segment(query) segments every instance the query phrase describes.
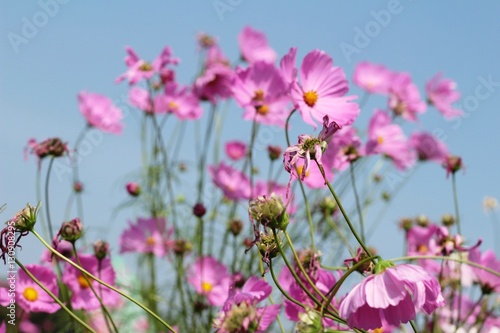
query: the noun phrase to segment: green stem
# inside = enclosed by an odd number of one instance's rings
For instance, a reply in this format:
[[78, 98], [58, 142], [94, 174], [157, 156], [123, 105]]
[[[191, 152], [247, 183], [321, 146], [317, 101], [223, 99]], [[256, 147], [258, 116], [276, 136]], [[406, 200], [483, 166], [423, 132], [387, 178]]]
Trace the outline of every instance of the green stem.
[[[88, 285], [99, 302], [102, 310], [105, 316], [105, 321], [109, 332], [111, 330], [109, 326], [110, 321], [113, 328], [113, 330], [118, 333], [119, 332], [109, 312], [104, 304], [102, 300], [102, 294], [101, 297], [100, 297], [95, 290], [91, 282], [86, 274], [82, 274], [87, 284]], [[75, 242], [72, 242], [72, 245], [76, 261], [79, 266], [83, 267], [80, 260], [75, 244]]]
[[21, 262], [20, 263], [16, 257], [15, 261], [18, 266], [41, 288], [65, 311], [77, 322], [91, 332], [96, 333], [96, 331], [94, 330], [79, 318], [59, 300], [57, 296], [56, 296], [49, 290], [35, 277], [33, 275]]
[[371, 256], [370, 252], [366, 246], [363, 241], [357, 233], [351, 222], [342, 205], [336, 193], [328, 180], [325, 175], [323, 167], [316, 161], [317, 165], [321, 172], [326, 184], [334, 198], [343, 216], [347, 223], [349, 228], [356, 239], [365, 252], [369, 257]]
[[455, 213], [455, 217], [457, 229], [457, 233], [461, 235], [462, 235], [461, 231], [460, 220], [459, 208], [457, 191], [456, 184], [456, 180], [455, 173], [452, 173], [452, 180], [453, 196]]
[[50, 234], [49, 237], [51, 240], [55, 235], [53, 231], [52, 225], [50, 217], [49, 198], [49, 185], [50, 175], [54, 159], [53, 155], [50, 159], [46, 177], [45, 186], [45, 206], [48, 229]]
[[356, 186], [355, 179], [354, 168], [353, 166], [354, 162], [353, 162], [349, 164], [350, 168], [350, 173], [352, 185], [353, 190], [355, 198], [356, 206], [360, 223], [360, 228], [361, 238], [364, 243], [365, 241], [365, 231], [363, 218], [363, 214], [361, 208], [360, 201]]
[[91, 278], [106, 287], [114, 291], [135, 304], [152, 316], [165, 326], [170, 332], [175, 332], [171, 326], [163, 320], [156, 314], [135, 299], [116, 288], [98, 278], [83, 268], [64, 256], [56, 250], [51, 247], [34, 229], [29, 230], [40, 240], [45, 247], [55, 255]]
[[[88, 124], [80, 133], [75, 143], [75, 150], [76, 160], [74, 165], [73, 166], [73, 187], [78, 181], [79, 183], [79, 171], [78, 164], [80, 161], [78, 157], [78, 150], [81, 143], [87, 131], [91, 128]], [[83, 223], [83, 205], [82, 201], [81, 194], [80, 192], [75, 192], [73, 189], [73, 193], [74, 193], [76, 197], [77, 207], [77, 215]]]
[[[314, 231], [314, 225], [313, 223], [311, 211], [306, 193], [305, 192], [304, 186], [299, 176], [298, 178], [299, 184], [303, 198], [306, 212], [307, 218], [309, 225], [309, 231], [311, 242], [311, 247], [313, 251], [315, 250]], [[290, 120], [292, 115], [293, 115], [296, 110], [294, 109], [289, 115], [286, 120], [285, 128], [285, 132], [287, 144], [288, 147], [292, 146], [291, 145], [289, 137], [289, 133], [288, 129]], [[300, 175], [296, 167], [296, 172], [297, 176]]]

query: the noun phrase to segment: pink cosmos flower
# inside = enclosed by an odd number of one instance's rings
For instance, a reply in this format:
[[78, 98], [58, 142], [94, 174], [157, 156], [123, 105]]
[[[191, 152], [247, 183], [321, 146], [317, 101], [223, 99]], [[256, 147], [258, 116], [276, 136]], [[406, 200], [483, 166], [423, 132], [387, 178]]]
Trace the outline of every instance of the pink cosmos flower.
[[416, 121], [418, 114], [424, 113], [426, 110], [426, 104], [421, 98], [420, 94], [416, 85], [412, 81], [411, 76], [407, 72], [393, 73], [391, 84], [389, 91], [389, 106], [393, 111], [395, 115], [401, 116], [405, 119], [411, 121]]
[[200, 105], [197, 97], [186, 87], [181, 87], [177, 84], [173, 82], [165, 84], [164, 93], [156, 97], [155, 104], [158, 113], [172, 113], [181, 120], [194, 120], [198, 119], [202, 116], [203, 110]]
[[[40, 287], [22, 270], [19, 270], [18, 274], [15, 279], [7, 280], [10, 283], [15, 284], [15, 298], [11, 297], [7, 288], [0, 288], [0, 304], [7, 307], [14, 298], [17, 304], [18, 305], [27, 312], [33, 312], [56, 313], [61, 307]], [[33, 275], [50, 291], [57, 296], [58, 294], [57, 278], [53, 271], [47, 267], [36, 265], [26, 265], [27, 270]]]
[[171, 228], [167, 230], [165, 218], [138, 218], [136, 224], [129, 223], [129, 228], [123, 231], [122, 235], [120, 237], [120, 253], [132, 252], [141, 253], [152, 253], [158, 257], [163, 257], [166, 252], [166, 245], [173, 231]]
[[168, 65], [175, 65], [179, 63], [179, 59], [172, 57], [172, 52], [169, 46], [165, 47], [157, 58], [151, 63], [141, 59], [139, 57], [131, 47], [127, 46], [126, 48], [127, 55], [125, 59], [125, 63], [129, 69], [115, 80], [116, 84], [128, 79], [130, 85], [135, 84], [144, 79], [150, 79], [157, 73], [158, 73]]
[[[299, 111], [304, 121], [316, 128], [316, 121], [321, 121], [325, 115], [328, 115], [330, 120], [342, 126], [352, 124], [360, 111], [358, 104], [352, 102], [358, 96], [344, 96], [348, 91], [348, 82], [343, 71], [340, 67], [334, 67], [332, 58], [324, 52], [319, 50], [313, 50], [304, 57], [300, 70], [300, 83], [295, 79], [292, 85], [291, 94], [292, 99], [295, 106]], [[293, 77], [293, 73], [289, 73], [294, 69], [290, 66], [292, 56], [288, 56], [287, 60], [285, 61], [286, 65], [282, 63], [282, 70], [285, 78]], [[289, 53], [295, 54], [292, 48]]]
[[451, 105], [460, 99], [460, 93], [456, 89], [456, 83], [449, 79], [442, 78], [442, 73], [438, 73], [426, 83], [426, 91], [428, 102], [432, 105], [447, 119], [451, 119], [463, 115], [463, 111], [455, 108]]
[[409, 139], [409, 144], [417, 153], [419, 161], [426, 161], [428, 160], [437, 162], [441, 165], [449, 154], [448, 150], [445, 144], [433, 136], [432, 134], [424, 132], [416, 132], [418, 133], [413, 133]]
[[279, 71], [273, 64], [260, 61], [250, 65], [246, 70], [239, 69], [236, 74], [233, 81], [232, 90], [233, 95], [238, 105], [245, 109], [243, 116], [244, 119], [270, 125], [274, 125], [284, 127], [289, 111], [286, 107], [289, 102], [288, 94], [288, 89]]
[[241, 159], [245, 156], [246, 152], [246, 145], [244, 142], [236, 140], [232, 140], [234, 141], [228, 141], [225, 145], [225, 150], [226, 154], [231, 160], [236, 161]]
[[245, 26], [241, 32], [238, 37], [238, 39], [241, 55], [244, 60], [251, 64], [260, 61], [264, 61], [270, 63], [274, 63], [277, 57], [276, 53], [268, 44], [266, 36], [261, 32], [256, 30], [249, 26]]
[[252, 276], [246, 281], [241, 290], [236, 290], [233, 284], [229, 295], [221, 311], [219, 312], [218, 317], [214, 322], [214, 327], [218, 328], [218, 332], [224, 333], [239, 332], [255, 332], [264, 333], [270, 325], [276, 318], [280, 310], [281, 305], [277, 304], [261, 307], [255, 305], [268, 297], [271, 293], [272, 289], [270, 285], [262, 279]]
[[[336, 281], [334, 275], [330, 272], [321, 268], [319, 260], [319, 254], [308, 250], [299, 252], [299, 257], [306, 272], [311, 280], [319, 291], [324, 295], [335, 285]], [[316, 304], [299, 285], [288, 268], [284, 267], [278, 278], [279, 283], [282, 287], [292, 298], [297, 300], [310, 308], [315, 308]], [[284, 303], [286, 317], [290, 320], [296, 322], [300, 321], [300, 316], [305, 313], [305, 309], [286, 299], [285, 298]], [[294, 263], [294, 269], [297, 274], [310, 293], [318, 299], [322, 299], [311, 286], [299, 268], [297, 263]], [[328, 327], [334, 324], [332, 320], [328, 319], [323, 319], [324, 326]], [[331, 304], [337, 308], [336, 300], [334, 298]]]
[[437, 242], [437, 231], [439, 227], [434, 224], [430, 224], [426, 226], [413, 225], [406, 233], [407, 251], [407, 256], [422, 255], [438, 255], [440, 251]]
[[135, 107], [145, 112], [150, 114], [155, 113], [157, 109], [155, 101], [152, 97], [151, 99], [149, 92], [145, 89], [137, 86], [133, 87], [129, 90], [129, 103]]
[[407, 169], [413, 165], [416, 159], [416, 155], [409, 145], [401, 127], [395, 124], [393, 124], [388, 114], [381, 110], [376, 110], [370, 120], [368, 130], [368, 141], [365, 146], [363, 154], [369, 155], [372, 154], [382, 154], [392, 159], [396, 167], [401, 170]]
[[365, 90], [369, 93], [388, 94], [391, 85], [392, 77], [392, 72], [384, 66], [379, 64], [375, 64], [368, 62], [359, 62], [356, 66], [353, 77], [353, 82], [360, 87]]
[[338, 131], [333, 137], [328, 147], [323, 156], [324, 163], [337, 171], [344, 171], [350, 164], [361, 156], [360, 146], [361, 148], [361, 141], [356, 132], [355, 128], [349, 126], [345, 126]]
[[437, 279], [419, 266], [408, 264], [395, 266], [385, 261], [386, 268], [380, 267], [377, 273], [369, 276], [351, 290], [340, 304], [339, 312], [340, 316], [346, 319], [348, 324], [351, 328], [374, 329], [381, 327], [383, 318], [388, 324], [396, 326], [414, 319], [417, 311], [423, 310], [426, 314], [431, 314], [435, 309], [444, 305], [445, 301], [441, 293], [441, 288]]
[[[93, 310], [100, 308], [100, 304], [90, 287], [90, 283], [105, 305], [113, 307], [120, 303], [120, 295], [88, 277], [86, 279], [81, 272], [71, 265], [66, 265], [65, 270], [62, 277], [63, 281], [68, 287], [71, 292], [71, 303], [74, 309]], [[105, 258], [99, 261], [94, 255], [80, 254], [79, 259], [82, 267], [90, 273], [99, 278], [103, 281], [111, 285], [115, 285], [115, 277], [116, 275], [109, 258]]]
[[231, 84], [234, 73], [231, 68], [220, 64], [216, 64], [209, 67], [203, 72], [201, 76], [197, 78], [194, 84], [193, 91], [199, 99], [209, 101], [214, 105], [218, 99], [225, 100], [231, 96]]
[[216, 166], [209, 166], [208, 170], [214, 184], [222, 190], [225, 196], [229, 199], [234, 200], [238, 200], [242, 199], [245, 200], [250, 199], [251, 195], [251, 191], [250, 182], [248, 178], [242, 173], [230, 166], [222, 162]]
[[193, 265], [189, 268], [188, 281], [194, 288], [198, 294], [206, 296], [210, 305], [219, 306], [223, 306], [228, 296], [231, 277], [226, 266], [210, 256], [203, 256], [205, 257], [198, 258]]
[[104, 132], [115, 134], [121, 134], [123, 125], [121, 121], [123, 116], [121, 110], [114, 106], [111, 100], [100, 94], [81, 91], [78, 96], [80, 111], [86, 119], [89, 125], [98, 129]]
[[[475, 276], [475, 281], [479, 283], [482, 289], [484, 294], [500, 291], [500, 277], [492, 274], [482, 269], [471, 266]], [[488, 250], [481, 254], [480, 250], [477, 247], [469, 252], [469, 261], [476, 263], [489, 268], [493, 270], [498, 271], [500, 267], [500, 261], [492, 250]]]

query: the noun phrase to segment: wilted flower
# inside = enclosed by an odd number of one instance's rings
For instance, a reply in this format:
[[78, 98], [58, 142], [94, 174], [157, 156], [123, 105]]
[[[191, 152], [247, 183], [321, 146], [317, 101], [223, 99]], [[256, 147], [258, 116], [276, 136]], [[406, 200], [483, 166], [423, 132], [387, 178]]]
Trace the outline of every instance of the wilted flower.
[[278, 197], [274, 192], [270, 196], [262, 195], [250, 201], [249, 206], [249, 214], [252, 220], [255, 221], [261, 225], [274, 229], [285, 230], [289, 222], [289, 220], [286, 208], [282, 201], [281, 196]]
[[62, 142], [60, 138], [50, 138], [38, 143], [35, 139], [31, 138], [28, 142], [27, 146], [25, 149], [25, 156], [27, 151], [37, 156], [38, 158], [38, 165], [40, 169], [42, 159], [47, 156], [60, 157], [68, 153], [69, 151], [67, 144]]

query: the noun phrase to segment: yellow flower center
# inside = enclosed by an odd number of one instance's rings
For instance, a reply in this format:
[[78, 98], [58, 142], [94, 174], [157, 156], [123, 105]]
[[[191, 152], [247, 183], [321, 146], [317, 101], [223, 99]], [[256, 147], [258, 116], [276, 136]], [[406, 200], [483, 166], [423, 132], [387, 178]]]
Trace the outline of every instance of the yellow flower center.
[[373, 330], [373, 333], [383, 333], [383, 328], [377, 328]]
[[146, 72], [147, 71], [151, 71], [153, 69], [151, 65], [152, 64], [150, 64], [146, 62], [144, 62], [139, 68], [139, 70]]
[[260, 115], [264, 116], [268, 114], [269, 110], [269, 108], [268, 106], [264, 104], [265, 105], [256, 106], [256, 112]]
[[91, 280], [88, 276], [86, 279], [83, 275], [79, 275], [78, 278], [78, 283], [79, 283], [81, 288], [85, 289], [90, 287]]
[[[297, 169], [298, 175], [301, 176], [302, 174], [302, 173], [304, 166], [298, 166]], [[308, 170], [307, 172], [306, 170], [305, 177], [308, 177], [310, 173], [310, 170]]]
[[420, 253], [424, 254], [428, 253], [429, 249], [428, 248], [425, 244], [421, 244], [417, 246], [417, 251]]
[[264, 99], [264, 91], [260, 89], [259, 89], [255, 91], [255, 94], [253, 98], [254, 101], [263, 101]]
[[146, 244], [149, 246], [151, 246], [155, 245], [156, 241], [154, 237], [153, 236], [149, 236], [146, 240]]
[[212, 290], [213, 286], [211, 283], [207, 282], [203, 282], [202, 285], [202, 290], [205, 292], [210, 292]]
[[178, 104], [173, 101], [170, 101], [168, 104], [168, 109], [172, 111], [176, 111], [178, 108]]
[[37, 300], [38, 298], [38, 292], [32, 287], [28, 287], [24, 290], [23, 295], [27, 301], [33, 302]]
[[384, 142], [384, 138], [381, 136], [377, 137], [377, 140], [376, 140], [378, 144], [382, 144]]
[[317, 93], [314, 91], [307, 91], [309, 92], [305, 92], [303, 96], [304, 101], [309, 107], [313, 107], [317, 101], [318, 97]]

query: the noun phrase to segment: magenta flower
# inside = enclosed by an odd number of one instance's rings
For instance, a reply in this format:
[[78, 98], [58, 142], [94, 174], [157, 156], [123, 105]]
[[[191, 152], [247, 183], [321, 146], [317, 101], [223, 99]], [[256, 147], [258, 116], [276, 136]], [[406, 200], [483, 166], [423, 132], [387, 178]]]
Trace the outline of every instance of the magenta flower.
[[209, 101], [213, 104], [215, 104], [218, 98], [224, 100], [231, 96], [231, 84], [234, 73], [232, 69], [224, 65], [215, 64], [205, 69], [201, 76], [197, 78], [194, 84], [193, 90], [196, 96], [200, 99]]
[[[27, 312], [33, 312], [56, 313], [61, 307], [40, 287], [22, 270], [19, 271], [18, 275], [11, 279], [7, 278], [7, 281], [11, 284], [15, 284], [15, 287], [12, 288], [14, 295], [10, 296], [8, 288], [0, 288], [0, 304], [3, 306], [8, 306], [14, 298], [17, 305], [18, 305]], [[26, 265], [26, 269], [33, 275], [50, 291], [57, 297], [58, 293], [57, 278], [53, 271], [47, 267], [36, 265]]]
[[121, 134], [123, 125], [121, 121], [123, 116], [121, 110], [114, 106], [111, 100], [104, 96], [99, 94], [82, 91], [78, 94], [79, 106], [81, 112], [90, 126], [94, 127], [104, 132], [115, 134]]
[[251, 195], [251, 191], [250, 182], [248, 178], [242, 173], [228, 165], [222, 162], [216, 166], [209, 166], [208, 171], [215, 185], [220, 188], [228, 199], [234, 200], [238, 200], [242, 199], [245, 200], [250, 199]]
[[434, 77], [429, 80], [426, 85], [426, 91], [428, 102], [432, 105], [447, 119], [451, 119], [463, 115], [463, 111], [455, 108], [451, 105], [460, 99], [460, 93], [456, 89], [456, 83], [449, 79], [442, 78], [442, 73], [437, 73]]
[[419, 161], [428, 161], [426, 160], [435, 161], [441, 165], [449, 154], [448, 150], [445, 144], [433, 136], [432, 134], [424, 132], [420, 132], [416, 133], [413, 133], [409, 139], [409, 144], [417, 153]]
[[232, 286], [230, 293], [222, 309], [218, 314], [218, 318], [214, 320], [214, 327], [218, 328], [218, 332], [224, 333], [241, 332], [255, 332], [264, 333], [270, 325], [276, 318], [279, 313], [281, 306], [278, 304], [261, 307], [257, 307], [256, 304], [262, 301], [271, 294], [272, 288], [265, 280], [252, 276], [246, 281], [241, 290], [237, 290]]
[[413, 165], [416, 159], [415, 153], [411, 148], [400, 126], [393, 124], [388, 114], [381, 110], [376, 110], [370, 120], [368, 130], [368, 141], [365, 146], [363, 154], [369, 155], [372, 154], [382, 154], [392, 159], [396, 167], [401, 170], [407, 169]]
[[255, 30], [249, 26], [245, 26], [241, 32], [238, 37], [238, 39], [241, 55], [244, 60], [251, 64], [260, 61], [264, 61], [270, 63], [274, 63], [277, 57], [276, 53], [268, 44], [266, 36], [262, 32]]
[[[475, 281], [482, 287], [483, 293], [487, 294], [500, 291], [500, 277], [492, 274], [480, 268], [475, 267], [471, 266], [475, 277]], [[477, 247], [469, 252], [469, 261], [473, 262], [491, 269], [497, 271], [500, 269], [500, 261], [492, 250], [488, 250], [481, 254], [480, 250]]]
[[158, 257], [163, 257], [166, 252], [166, 245], [173, 231], [172, 229], [167, 230], [165, 218], [138, 218], [136, 224], [129, 223], [129, 228], [123, 231], [122, 235], [120, 237], [120, 253], [132, 252], [141, 253], [152, 253]]
[[[65, 270], [62, 277], [63, 281], [68, 287], [71, 292], [71, 303], [74, 309], [93, 310], [100, 308], [100, 304], [90, 286], [90, 284], [101, 298], [105, 306], [115, 306], [119, 304], [120, 300], [120, 295], [114, 291], [103, 286], [89, 277], [86, 279], [80, 271], [71, 265], [66, 265]], [[98, 277], [103, 281], [111, 285], [115, 285], [115, 277], [116, 275], [109, 258], [99, 260], [93, 255], [79, 254], [79, 259], [82, 267], [94, 276]]]
[[407, 256], [420, 255], [436, 255], [440, 254], [439, 246], [437, 243], [437, 232], [439, 227], [434, 224], [430, 224], [426, 227], [417, 225], [413, 226], [406, 232], [407, 252]]
[[[360, 111], [358, 104], [352, 102], [357, 96], [344, 96], [348, 91], [348, 82], [343, 71], [340, 67], [334, 67], [332, 58], [324, 52], [319, 50], [313, 50], [304, 57], [300, 71], [300, 84], [296, 79], [292, 85], [291, 94], [294, 105], [299, 111], [304, 121], [316, 128], [316, 121], [322, 121], [324, 116], [328, 115], [330, 120], [342, 126], [352, 124]], [[288, 66], [286, 77], [292, 77], [290, 66]]]
[[135, 84], [144, 79], [148, 80], [158, 73], [168, 65], [175, 65], [179, 63], [179, 59], [172, 57], [172, 51], [168, 46], [164, 48], [158, 57], [151, 63], [141, 59], [138, 56], [131, 47], [127, 46], [126, 48], [127, 55], [125, 59], [125, 63], [129, 69], [115, 80], [116, 84], [128, 79], [130, 85]]
[[186, 87], [181, 87], [177, 84], [173, 82], [165, 84], [164, 93], [158, 96], [155, 100], [156, 111], [159, 113], [172, 113], [181, 120], [193, 120], [198, 119], [202, 116], [203, 110], [200, 105], [197, 97]]
[[393, 73], [391, 84], [389, 91], [389, 106], [397, 116], [401, 116], [405, 119], [411, 121], [416, 121], [417, 115], [426, 112], [426, 103], [422, 100], [417, 87], [412, 81], [411, 76], [407, 73], [404, 72], [400, 73]]
[[248, 68], [243, 70], [239, 69], [235, 75], [232, 87], [232, 93], [238, 105], [245, 109], [243, 116], [244, 119], [270, 125], [274, 125], [284, 127], [289, 111], [286, 107], [289, 103], [288, 88], [279, 71], [273, 64], [260, 61], [250, 65]]
[[194, 288], [197, 293], [206, 297], [210, 305], [219, 306], [223, 306], [228, 296], [230, 281], [230, 275], [226, 266], [210, 256], [206, 256], [197, 259], [194, 264], [190, 267], [187, 280]]
[[353, 82], [361, 88], [365, 90], [369, 93], [388, 94], [391, 85], [392, 77], [392, 72], [384, 66], [379, 64], [375, 64], [368, 62], [359, 62], [356, 66], [353, 77]]
[[245, 156], [246, 152], [246, 145], [244, 142], [236, 140], [232, 140], [234, 141], [228, 141], [225, 145], [225, 150], [226, 154], [231, 160], [236, 161], [241, 159]]
[[328, 145], [334, 133], [340, 129], [340, 126], [334, 121], [330, 122], [328, 115], [325, 115], [323, 119], [323, 128], [316, 139], [308, 135], [303, 134], [298, 136], [298, 144], [294, 146], [289, 147], [285, 150], [283, 162], [286, 171], [291, 173], [299, 159], [304, 159], [304, 165], [300, 174], [301, 181], [305, 179], [306, 174], [309, 170], [311, 160], [315, 160], [317, 164], [322, 165], [321, 158]]
[[404, 264], [396, 266], [388, 262], [379, 262], [376, 267], [376, 273], [367, 277], [350, 291], [340, 304], [339, 312], [340, 316], [346, 319], [348, 324], [351, 328], [374, 329], [381, 327], [384, 319], [390, 325], [398, 326], [411, 320], [415, 319], [417, 311], [423, 310], [426, 314], [431, 314], [435, 309], [444, 305], [445, 301], [441, 293], [441, 288], [437, 279], [419, 266], [408, 264]]

